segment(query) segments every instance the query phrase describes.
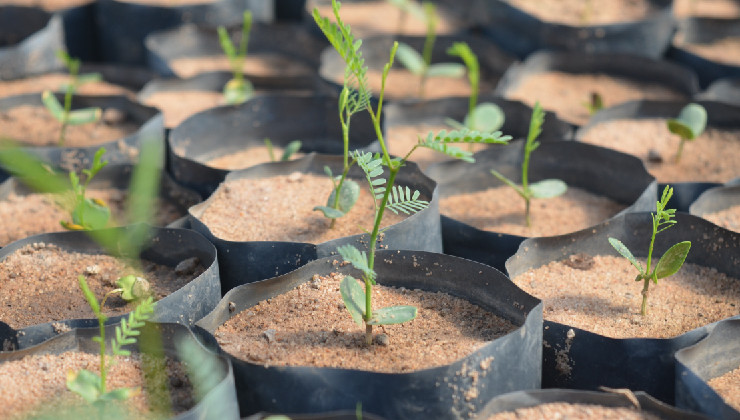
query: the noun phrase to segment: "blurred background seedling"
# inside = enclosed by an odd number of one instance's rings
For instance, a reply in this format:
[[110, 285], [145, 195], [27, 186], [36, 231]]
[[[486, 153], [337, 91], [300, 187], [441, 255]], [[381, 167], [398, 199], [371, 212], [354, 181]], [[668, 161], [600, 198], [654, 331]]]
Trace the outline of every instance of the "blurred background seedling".
[[225, 103], [233, 105], [243, 103], [253, 96], [254, 92], [254, 88], [251, 82], [244, 77], [243, 67], [246, 60], [250, 33], [252, 25], [252, 13], [248, 10], [243, 13], [241, 36], [237, 50], [230, 37], [225, 27], [219, 25], [218, 30], [219, 40], [223, 50], [228, 58], [232, 72], [232, 78], [225, 85], [223, 91]]
[[667, 126], [670, 132], [679, 136], [680, 140], [675, 158], [675, 162], [679, 162], [683, 151], [684, 145], [686, 141], [693, 141], [703, 133], [706, 127], [707, 119], [707, 113], [704, 107], [695, 103], [690, 103], [681, 110], [677, 118], [667, 120]]

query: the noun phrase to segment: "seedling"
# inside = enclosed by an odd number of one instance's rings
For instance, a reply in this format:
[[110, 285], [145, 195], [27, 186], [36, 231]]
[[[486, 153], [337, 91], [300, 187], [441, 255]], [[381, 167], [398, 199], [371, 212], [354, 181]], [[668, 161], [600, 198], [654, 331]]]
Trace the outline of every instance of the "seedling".
[[90, 182], [96, 174], [109, 163], [101, 158], [105, 153], [107, 149], [101, 147], [95, 154], [93, 160], [91, 168], [81, 170], [85, 176], [85, 180], [81, 183], [77, 173], [73, 171], [69, 171], [69, 178], [72, 186], [73, 204], [70, 212], [72, 221], [59, 221], [64, 228], [71, 230], [86, 230], [99, 229], [106, 226], [110, 218], [110, 210], [106, 203], [99, 199], [86, 197], [87, 188]]
[[675, 159], [676, 162], [679, 162], [682, 154], [684, 145], [686, 141], [693, 141], [702, 134], [705, 129], [707, 120], [707, 113], [704, 107], [695, 103], [691, 103], [682, 108], [677, 119], [668, 119], [667, 124], [669, 131], [680, 136], [680, 141]]
[[427, 30], [422, 55], [409, 45], [403, 43], [399, 43], [397, 54], [400, 62], [413, 74], [420, 77], [419, 96], [424, 98], [425, 85], [428, 77], [445, 77], [458, 78], [463, 76], [465, 71], [465, 67], [458, 63], [439, 63], [432, 65], [431, 62], [432, 54], [436, 37], [436, 27], [437, 23], [436, 8], [431, 2], [424, 2], [423, 5]]
[[[468, 130], [454, 131], [448, 133], [444, 130], [437, 134], [429, 133], [426, 138], [419, 137], [417, 144], [402, 158], [391, 158], [387, 150], [380, 124], [386, 80], [398, 48], [397, 42], [391, 47], [389, 62], [384, 66], [377, 109], [370, 102], [358, 98], [369, 98], [369, 90], [364, 62], [359, 51], [361, 41], [355, 41], [348, 25], [343, 23], [339, 14], [339, 2], [331, 0], [336, 23], [320, 16], [318, 10], [314, 9], [313, 17], [330, 42], [345, 60], [347, 73], [353, 82], [353, 88], [345, 83], [342, 95], [345, 102], [361, 103], [370, 115], [383, 153], [375, 155], [369, 152], [355, 151], [350, 155], [363, 171], [374, 200], [374, 223], [370, 233], [369, 254], [351, 245], [340, 246], [337, 250], [343, 259], [362, 272], [363, 288], [353, 276], [345, 276], [340, 285], [340, 292], [345, 305], [356, 323], [365, 325], [365, 344], [372, 345], [372, 326], [403, 323], [415, 319], [418, 309], [412, 306], [397, 306], [372, 310], [372, 287], [376, 282], [377, 275], [374, 270], [375, 254], [381, 224], [385, 210], [410, 215], [426, 208], [429, 202], [420, 199], [420, 192], [411, 188], [394, 185], [396, 176], [414, 150], [420, 147], [429, 148], [453, 157], [473, 162], [472, 153], [451, 145], [455, 143], [505, 143], [511, 138], [500, 133], [482, 133]], [[388, 171], [388, 177], [384, 178], [385, 167]]]
[[67, 68], [71, 77], [71, 81], [64, 86], [65, 93], [63, 107], [59, 102], [56, 97], [51, 91], [47, 90], [42, 93], [42, 102], [56, 120], [61, 123], [61, 127], [58, 142], [60, 146], [64, 144], [67, 127], [70, 125], [81, 125], [98, 121], [102, 115], [102, 109], [95, 107], [85, 108], [72, 111], [71, 108], [73, 96], [79, 86], [84, 83], [100, 80], [100, 75], [96, 73], [79, 75], [80, 60], [71, 58], [65, 51], [58, 51], [57, 55], [62, 61]]
[[656, 213], [652, 213], [652, 234], [647, 256], [646, 265], [644, 269], [631, 252], [621, 241], [612, 237], [608, 238], [609, 243], [638, 270], [639, 274], [635, 277], [635, 281], [643, 280], [641, 315], [646, 315], [647, 311], [648, 290], [651, 280], [657, 285], [658, 279], [669, 277], [677, 272], [682, 266], [691, 247], [691, 241], [684, 241], [670, 247], [661, 257], [653, 270], [651, 264], [654, 244], [657, 234], [671, 227], [677, 223], [674, 219], [676, 209], [665, 209], [673, 193], [671, 186], [666, 186], [656, 207]]
[[[303, 143], [299, 140], [294, 140], [287, 145], [284, 149], [279, 161], [288, 161], [301, 147]], [[267, 138], [263, 141], [267, 149], [271, 162], [275, 162], [278, 161], [275, 156], [271, 139]]]
[[129, 313], [128, 320], [122, 319], [120, 325], [115, 327], [115, 337], [111, 339], [111, 351], [114, 356], [130, 356], [130, 351], [122, 347], [126, 345], [135, 344], [145, 321], [151, 318], [155, 307], [155, 303], [149, 293], [149, 285], [146, 280], [132, 275], [123, 277], [116, 282], [119, 288], [109, 291], [100, 303], [89, 288], [84, 276], [80, 275], [78, 281], [83, 294], [98, 320], [100, 335], [92, 339], [99, 343], [99, 375], [85, 369], [68, 373], [66, 384], [68, 389], [76, 393], [89, 403], [95, 405], [101, 405], [112, 400], [126, 400], [140, 391], [132, 388], [122, 388], [107, 391], [106, 381], [111, 362], [106, 360], [106, 344], [105, 323], [108, 319], [103, 310], [106, 300], [112, 295], [118, 293], [126, 300], [141, 300], [133, 311]]
[[528, 181], [528, 175], [530, 156], [532, 152], [538, 148], [540, 143], [535, 140], [541, 132], [541, 127], [544, 122], [545, 112], [537, 101], [533, 108], [527, 139], [524, 148], [524, 157], [522, 165], [521, 186], [517, 185], [502, 174], [492, 168], [491, 173], [497, 178], [515, 190], [525, 200], [525, 220], [527, 228], [531, 226], [530, 211], [530, 202], [532, 198], [551, 198], [556, 197], [565, 193], [567, 189], [567, 185], [562, 180], [556, 179], [546, 179], [530, 184]]
[[604, 105], [602, 97], [599, 93], [594, 91], [590, 93], [589, 97], [589, 101], [583, 103], [584, 107], [588, 110], [590, 116], [604, 108]]
[[248, 10], [243, 13], [243, 22], [241, 35], [238, 52], [231, 40], [225, 27], [219, 25], [218, 30], [219, 40], [223, 50], [227, 56], [230, 64], [233, 76], [224, 87], [223, 92], [226, 104], [239, 104], [244, 102], [250, 98], [254, 93], [254, 88], [250, 81], [245, 78], [243, 72], [243, 68], [247, 53], [247, 49], [252, 23], [252, 13]]
[[404, 31], [405, 24], [407, 17], [409, 14], [413, 15], [420, 20], [425, 20], [424, 12], [423, 8], [416, 2], [412, 0], [386, 0], [391, 4], [397, 7], [401, 12], [399, 19], [397, 33], [401, 35]]
[[450, 55], [460, 57], [463, 61], [466, 67], [471, 90], [469, 99], [468, 112], [462, 124], [451, 119], [447, 119], [447, 123], [457, 129], [466, 127], [472, 130], [487, 132], [499, 130], [503, 125], [505, 116], [500, 107], [492, 103], [477, 104], [479, 91], [480, 73], [479, 63], [477, 57], [467, 44], [463, 42], [456, 42], [446, 51]]

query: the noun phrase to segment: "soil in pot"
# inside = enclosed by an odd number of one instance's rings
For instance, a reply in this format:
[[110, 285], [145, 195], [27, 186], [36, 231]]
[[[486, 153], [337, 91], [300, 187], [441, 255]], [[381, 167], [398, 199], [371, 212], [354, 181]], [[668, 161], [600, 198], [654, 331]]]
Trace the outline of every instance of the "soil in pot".
[[[61, 124], [57, 121], [45, 107], [26, 105], [22, 105], [0, 113], [0, 118], [3, 122], [3, 136], [18, 141], [21, 145], [40, 146], [57, 146]], [[123, 138], [134, 133], [140, 128], [140, 124], [130, 121], [127, 116], [119, 110], [114, 108], [104, 109], [102, 117], [98, 122], [83, 125], [69, 126], [66, 133], [64, 147], [82, 147], [100, 144]]]
[[517, 328], [512, 323], [496, 316], [469, 302], [440, 292], [436, 293], [377, 285], [373, 288], [374, 304], [380, 307], [399, 305], [414, 305], [420, 311], [414, 321], [378, 329], [373, 347], [364, 346], [364, 330], [353, 322], [339, 296], [339, 284], [345, 275], [333, 272], [330, 276], [315, 275], [311, 280], [284, 294], [261, 302], [231, 319], [216, 330], [215, 336], [225, 351], [241, 359], [264, 365], [332, 367], [394, 373], [407, 372], [450, 364], [495, 339]]
[[[0, 396], [4, 418], [13, 419], [29, 418], [27, 416], [49, 415], [54, 412], [56, 417], [66, 410], [82, 409], [85, 403], [81, 398], [66, 388], [67, 372], [84, 369], [99, 374], [99, 355], [76, 351], [69, 351], [57, 355], [53, 354], [28, 355], [19, 360], [6, 362], [0, 365], [4, 374], [0, 376], [0, 388], [5, 390]], [[127, 357], [111, 355], [113, 362], [107, 377], [108, 390], [129, 387], [140, 387], [143, 391], [127, 400], [119, 409], [126, 411], [130, 410], [140, 418], [146, 418], [151, 409], [148, 401], [149, 396], [142, 368], [142, 356], [137, 354]], [[154, 359], [150, 357], [148, 363], [165, 370], [169, 383], [171, 406], [174, 413], [184, 412], [194, 406], [195, 402], [192, 397], [192, 388], [184, 365], [171, 359]]]
[[641, 285], [634, 281], [636, 270], [625, 258], [611, 256], [592, 256], [585, 254], [574, 254], [560, 261], [555, 261], [534, 270], [529, 270], [513, 279], [516, 285], [544, 301], [544, 319], [575, 327], [608, 337], [619, 338], [672, 338], [691, 330], [738, 314], [740, 307], [740, 281], [710, 268], [687, 263], [674, 275], [651, 285], [649, 292], [647, 315], [640, 315]]
[[[331, 181], [328, 177], [296, 172], [290, 174], [257, 179], [242, 179], [228, 180], [215, 192], [200, 219], [216, 237], [231, 241], [280, 241], [312, 243], [316, 244], [342, 237], [364, 233], [374, 219], [374, 201], [362, 179], [356, 180], [360, 186], [360, 196], [353, 208], [344, 216], [338, 220], [333, 228], [329, 228], [330, 222], [321, 212], [312, 210], [316, 206], [325, 204], [332, 187]], [[403, 220], [404, 216], [385, 211], [381, 227], [388, 226]]]
[[[271, 148], [272, 150], [272, 156], [267, 146], [255, 146], [242, 150], [237, 151], [206, 161], [205, 164], [215, 168], [229, 170], [238, 170], [259, 164], [274, 161], [280, 159], [285, 149], [274, 144]], [[291, 159], [296, 159], [305, 155], [302, 153], [298, 152], [291, 155]]]
[[680, 139], [668, 130], [665, 119], [650, 118], [637, 120], [631, 119], [606, 121], [598, 123], [578, 136], [580, 141], [611, 148], [641, 158], [649, 171], [660, 183], [691, 182], [725, 182], [740, 175], [740, 168], [737, 164], [740, 159], [740, 150], [737, 146], [740, 135], [740, 130], [709, 127], [694, 141], [687, 141], [684, 147], [684, 151], [679, 163], [675, 163], [675, 156]]
[[[0, 246], [4, 246], [15, 240], [41, 233], [56, 232], [64, 230], [60, 224], [62, 220], [68, 221], [70, 212], [65, 209], [63, 198], [49, 194], [34, 193], [22, 194], [11, 192], [6, 199], [0, 202], [0, 220], [13, 221], [0, 229]], [[125, 208], [127, 197], [127, 192], [121, 189], [113, 188], [97, 189], [91, 188], [87, 190], [87, 197], [93, 197], [103, 200], [111, 210], [111, 216], [113, 220], [125, 220]], [[156, 210], [153, 223], [158, 226], [165, 226], [184, 216], [185, 212], [179, 209], [175, 203], [159, 198], [155, 205]]]
[[735, 0], [674, 0], [673, 10], [675, 15], [679, 17], [697, 16], [719, 18], [740, 18], [740, 4]]
[[677, 90], [658, 85], [654, 82], [644, 82], [600, 73], [590, 74], [578, 74], [559, 71], [546, 71], [529, 75], [517, 85], [508, 90], [505, 95], [506, 99], [519, 100], [532, 107], [537, 100], [546, 109], [556, 112], [559, 118], [577, 125], [584, 125], [591, 118], [587, 105], [590, 101], [593, 94], [598, 93], [602, 100], [604, 107], [608, 107], [631, 100], [648, 99], [680, 100], [687, 99], [686, 95]]
[[565, 194], [549, 199], [531, 199], [531, 227], [525, 225], [525, 202], [512, 188], [505, 185], [480, 191], [446, 196], [440, 201], [440, 213], [482, 230], [529, 237], [538, 236], [552, 236], [576, 231], [594, 225], [615, 215], [627, 207], [608, 198], [591, 193], [579, 188], [569, 186]]
[[495, 414], [486, 418], [489, 420], [510, 420], [533, 419], [560, 419], [577, 420], [600, 419], [639, 420], [659, 420], [660, 417], [641, 411], [637, 408], [633, 407], [610, 407], [591, 404], [579, 404], [560, 402], [554, 402], [531, 407], [521, 408], [511, 411]]
[[727, 229], [737, 232], [740, 232], [740, 205], [737, 205], [718, 211], [701, 215], [701, 217]]
[[[274, 53], [255, 53], [247, 56], [242, 69], [245, 75], [263, 77], [293, 77], [315, 73], [308, 65], [280, 54]], [[231, 71], [232, 67], [227, 56], [222, 53], [217, 55], [190, 57], [181, 57], [172, 59], [168, 63], [176, 75], [181, 78], [189, 78], [201, 73], [217, 71]]]
[[[6, 97], [37, 92], [40, 94], [45, 90], [63, 92], [63, 86], [71, 81], [69, 75], [61, 73], [52, 73], [21, 79], [9, 80], [0, 80], [0, 97]], [[90, 95], [125, 95], [133, 98], [133, 92], [123, 87], [103, 81], [80, 84], [76, 91], [77, 94]]]
[[166, 127], [175, 127], [192, 115], [211, 108], [225, 104], [222, 92], [199, 90], [185, 90], [183, 91], [163, 91], [155, 92], [140, 101], [146, 105], [154, 107], [162, 111], [164, 118], [164, 123]]
[[731, 66], [740, 66], [740, 36], [730, 36], [714, 40], [711, 42], [702, 43], [696, 42], [687, 42], [684, 38], [684, 33], [680, 31], [675, 34], [673, 42], [675, 46], [707, 60]]
[[[57, 246], [43, 243], [34, 243], [18, 250], [6, 257], [0, 264], [0, 289], [3, 303], [0, 309], [0, 319], [15, 329], [21, 329], [32, 325], [68, 319], [83, 319], [95, 317], [79, 288], [77, 277], [85, 274], [90, 288], [96, 296], [101, 297], [107, 292], [116, 288], [115, 282], [120, 276], [137, 273], [148, 280], [156, 300], [163, 298], [187, 284], [203, 272], [204, 268], [197, 259], [184, 260], [175, 268], [142, 260], [141, 270], [136, 270], [126, 266], [124, 262], [108, 255], [67, 251]], [[108, 315], [117, 315], [129, 312], [135, 308], [116, 295], [108, 299], [104, 311]]]
[[657, 11], [652, 2], [645, 0], [603, 0], [596, 2], [589, 0], [552, 0], [548, 1], [536, 0], [505, 0], [510, 4], [544, 21], [576, 26], [602, 25], [623, 22], [640, 20], [651, 13]]
[[740, 411], [740, 366], [738, 368], [726, 373], [723, 375], [709, 380], [708, 385], [716, 392], [720, 395], [725, 402], [736, 410]]
[[[448, 97], [453, 96], [470, 96], [470, 86], [467, 78], [463, 77], [459, 78], [441, 77], [427, 77], [425, 84], [424, 95], [420, 95], [420, 85], [421, 77], [413, 74], [404, 69], [395, 67], [390, 70], [387, 78], [385, 88], [385, 97], [390, 100], [399, 100], [411, 98], [426, 99], [431, 99]], [[371, 68], [368, 72], [368, 80], [370, 88], [372, 92], [380, 92], [382, 79], [382, 72]], [[480, 82], [480, 92], [487, 92], [491, 90], [496, 86], [491, 85], [489, 81], [482, 79]], [[337, 79], [336, 82], [341, 84], [343, 80]]]

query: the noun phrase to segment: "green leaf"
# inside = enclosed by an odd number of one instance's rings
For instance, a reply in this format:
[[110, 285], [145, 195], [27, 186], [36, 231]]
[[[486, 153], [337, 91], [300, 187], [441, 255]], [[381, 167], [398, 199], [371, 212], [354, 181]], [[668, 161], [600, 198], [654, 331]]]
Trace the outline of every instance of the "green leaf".
[[107, 224], [110, 218], [110, 209], [101, 200], [86, 198], [77, 204], [72, 213], [73, 223], [82, 227], [86, 230], [91, 230], [104, 228]]
[[346, 213], [338, 209], [334, 209], [333, 207], [325, 206], [316, 206], [312, 209], [315, 211], [321, 211], [326, 218], [331, 219], [335, 219], [343, 217]]
[[237, 56], [236, 48], [231, 40], [229, 35], [225, 27], [219, 26], [217, 29], [220, 43], [223, 51], [230, 59], [234, 60]]
[[693, 140], [702, 134], [706, 126], [707, 118], [707, 112], [701, 105], [694, 103], [690, 103], [681, 110], [677, 119], [671, 119], [667, 121], [668, 129], [673, 133], [678, 135], [684, 139], [689, 140]]
[[465, 126], [473, 130], [484, 132], [490, 132], [498, 130], [503, 126], [505, 119], [505, 115], [502, 109], [494, 103], [482, 103], [475, 107], [472, 113], [466, 116], [464, 123]]
[[340, 292], [343, 300], [352, 318], [358, 325], [362, 325], [365, 311], [365, 292], [363, 288], [353, 276], [345, 276], [340, 285]]
[[662, 255], [656, 266], [655, 273], [657, 279], [668, 277], [676, 273], [682, 266], [689, 252], [691, 245], [691, 241], [684, 241], [674, 245]]
[[362, 271], [366, 277], [372, 280], [376, 279], [376, 273], [369, 267], [366, 252], [360, 251], [352, 245], [347, 244], [337, 248], [337, 250], [344, 260], [351, 263], [356, 268]]
[[119, 278], [116, 282], [117, 286], [122, 289], [122, 298], [127, 301], [131, 301], [144, 298], [148, 296], [150, 291], [150, 284], [146, 279], [133, 275], [127, 275]]
[[421, 55], [412, 47], [405, 43], [399, 42], [397, 52], [396, 50], [396, 55], [401, 64], [410, 72], [415, 75], [419, 76], [423, 74], [425, 69], [425, 64]]
[[45, 106], [56, 120], [61, 122], [64, 121], [64, 116], [65, 114], [64, 109], [54, 94], [50, 91], [47, 90], [42, 93], [42, 101]]
[[493, 169], [490, 169], [491, 174], [504, 183], [515, 190], [519, 195], [525, 198], [527, 195], [525, 191], [518, 185], [499, 172]]
[[[354, 206], [358, 199], [360, 194], [360, 187], [358, 183], [350, 179], [345, 178], [345, 179], [342, 183], [341, 190], [339, 193], [338, 207], [342, 212], [347, 213]], [[327, 201], [327, 206], [333, 206], [336, 196], [336, 190], [333, 190]]]
[[644, 270], [640, 264], [630, 251], [622, 242], [615, 238], [609, 236], [608, 241], [616, 251], [628, 260], [632, 265], [636, 267], [641, 274], [644, 274]]
[[137, 388], [121, 388], [112, 390], [105, 393], [100, 396], [99, 400], [104, 401], [124, 401], [137, 394], [141, 391]]
[[224, 99], [227, 104], [234, 105], [243, 103], [253, 96], [254, 90], [252, 83], [244, 79], [230, 79], [223, 88]]
[[465, 75], [465, 71], [466, 69], [464, 65], [459, 63], [435, 63], [437, 64], [430, 65], [426, 72], [427, 77], [440, 77], [459, 78]]
[[66, 385], [69, 390], [81, 396], [86, 401], [91, 404], [99, 400], [100, 396], [101, 380], [98, 375], [85, 369], [82, 369], [76, 372], [68, 372], [67, 376]]
[[82, 84], [101, 81], [103, 79], [101, 74], [99, 73], [85, 73], [87, 74], [78, 75], [77, 78], [77, 82], [78, 84]]
[[548, 179], [529, 184], [530, 191], [533, 197], [538, 198], [552, 198], [564, 194], [567, 190], [567, 184], [561, 180], [557, 179]]
[[417, 315], [417, 308], [413, 306], [395, 306], [393, 307], [388, 307], [375, 310], [374, 309], [371, 320], [367, 322], [370, 325], [386, 325], [403, 323], [414, 319]]
[[100, 308], [99, 303], [93, 292], [90, 290], [85, 277], [82, 275], [78, 275], [78, 282], [84, 296], [92, 310], [96, 315], [100, 314]]
[[429, 202], [424, 200], [419, 200], [420, 192], [416, 190], [412, 192], [408, 186], [406, 187], [394, 185], [389, 196], [387, 203], [386, 208], [396, 214], [399, 212], [406, 214], [412, 214], [424, 209], [429, 205]]
[[70, 111], [67, 117], [67, 123], [71, 125], [80, 125], [95, 122], [101, 118], [102, 114], [102, 110], [99, 108], [84, 108], [79, 110]]
[[280, 160], [283, 161], [288, 161], [291, 157], [294, 154], [301, 148], [302, 144], [303, 143], [299, 140], [294, 140], [289, 143], [284, 149], [283, 153]]

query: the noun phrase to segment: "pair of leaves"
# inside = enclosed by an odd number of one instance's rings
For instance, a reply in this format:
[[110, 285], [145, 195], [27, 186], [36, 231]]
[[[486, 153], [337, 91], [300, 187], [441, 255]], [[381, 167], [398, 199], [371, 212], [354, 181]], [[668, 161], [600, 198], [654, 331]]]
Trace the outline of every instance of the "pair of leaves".
[[[340, 187], [336, 185], [327, 200], [327, 204], [324, 206], [317, 206], [312, 209], [315, 211], [321, 211], [326, 218], [333, 219], [340, 218], [350, 211], [359, 197], [360, 192], [360, 188], [358, 184], [352, 180], [345, 178]], [[340, 188], [339, 197], [337, 201], [337, 188]], [[335, 207], [335, 202], [338, 206]]]
[[422, 56], [412, 47], [405, 43], [399, 42], [396, 54], [402, 65], [413, 74], [417, 76], [432, 77], [443, 77], [458, 78], [465, 75], [465, 66], [459, 63], [439, 63], [427, 65]]
[[63, 124], [70, 125], [80, 125], [98, 121], [102, 116], [102, 110], [99, 108], [93, 107], [67, 111], [52, 92], [47, 90], [42, 93], [42, 101], [47, 109], [56, 120]]
[[[299, 140], [294, 140], [289, 143], [283, 150], [283, 152], [279, 160], [280, 162], [288, 161], [295, 153], [299, 151], [302, 146], [302, 142]], [[267, 148], [270, 159], [273, 162], [277, 161], [274, 155], [272, 141], [268, 138], [264, 139], [264, 143]]]
[[682, 108], [677, 119], [669, 119], [667, 122], [668, 129], [673, 133], [679, 135], [682, 139], [689, 140], [693, 140], [702, 134], [705, 129], [707, 121], [707, 113], [704, 107], [695, 103], [691, 103]]
[[82, 182], [74, 171], [69, 171], [69, 177], [74, 197], [74, 205], [71, 212], [72, 222], [60, 221], [61, 225], [67, 229], [72, 230], [87, 230], [100, 229], [106, 226], [110, 218], [111, 213], [109, 208], [102, 200], [93, 198], [86, 198], [86, 191], [87, 187], [91, 181], [108, 163], [102, 156], [106, 153], [106, 149], [101, 147], [95, 153], [90, 169], [82, 169], [86, 181]]
[[657, 284], [658, 279], [669, 277], [677, 272], [683, 264], [690, 250], [691, 245], [691, 241], [684, 241], [674, 245], [665, 252], [661, 257], [652, 273], [647, 273], [628, 248], [622, 242], [615, 238], [609, 236], [608, 241], [622, 256], [629, 260], [632, 265], [642, 274], [636, 280], [650, 278]]
[[224, 100], [227, 104], [232, 105], [244, 103], [254, 95], [254, 88], [251, 82], [242, 78], [233, 78], [226, 83], [223, 89]]
[[85, 369], [82, 369], [76, 372], [69, 371], [67, 375], [66, 385], [69, 390], [74, 392], [81, 396], [84, 400], [91, 404], [108, 401], [123, 401], [140, 392], [139, 388], [121, 388], [105, 392], [101, 392], [101, 379], [99, 375]]
[[127, 275], [120, 278], [116, 281], [116, 285], [121, 289], [121, 297], [128, 302], [145, 298], [150, 295], [150, 284], [146, 279], [133, 275]]
[[567, 185], [564, 181], [557, 179], [547, 179], [528, 184], [526, 190], [521, 186], [516, 184], [510, 180], [504, 175], [497, 171], [492, 169], [490, 172], [497, 178], [516, 191], [522, 197], [526, 199], [535, 198], [547, 199], [548, 198], [553, 198], [563, 194], [567, 191]]
[[[343, 300], [354, 321], [361, 326], [365, 320], [365, 291], [355, 278], [351, 276], [346, 276], [340, 284], [340, 291]], [[367, 325], [387, 325], [403, 323], [414, 319], [417, 315], [417, 308], [413, 306], [403, 305], [373, 310], [370, 318], [366, 322]]]

